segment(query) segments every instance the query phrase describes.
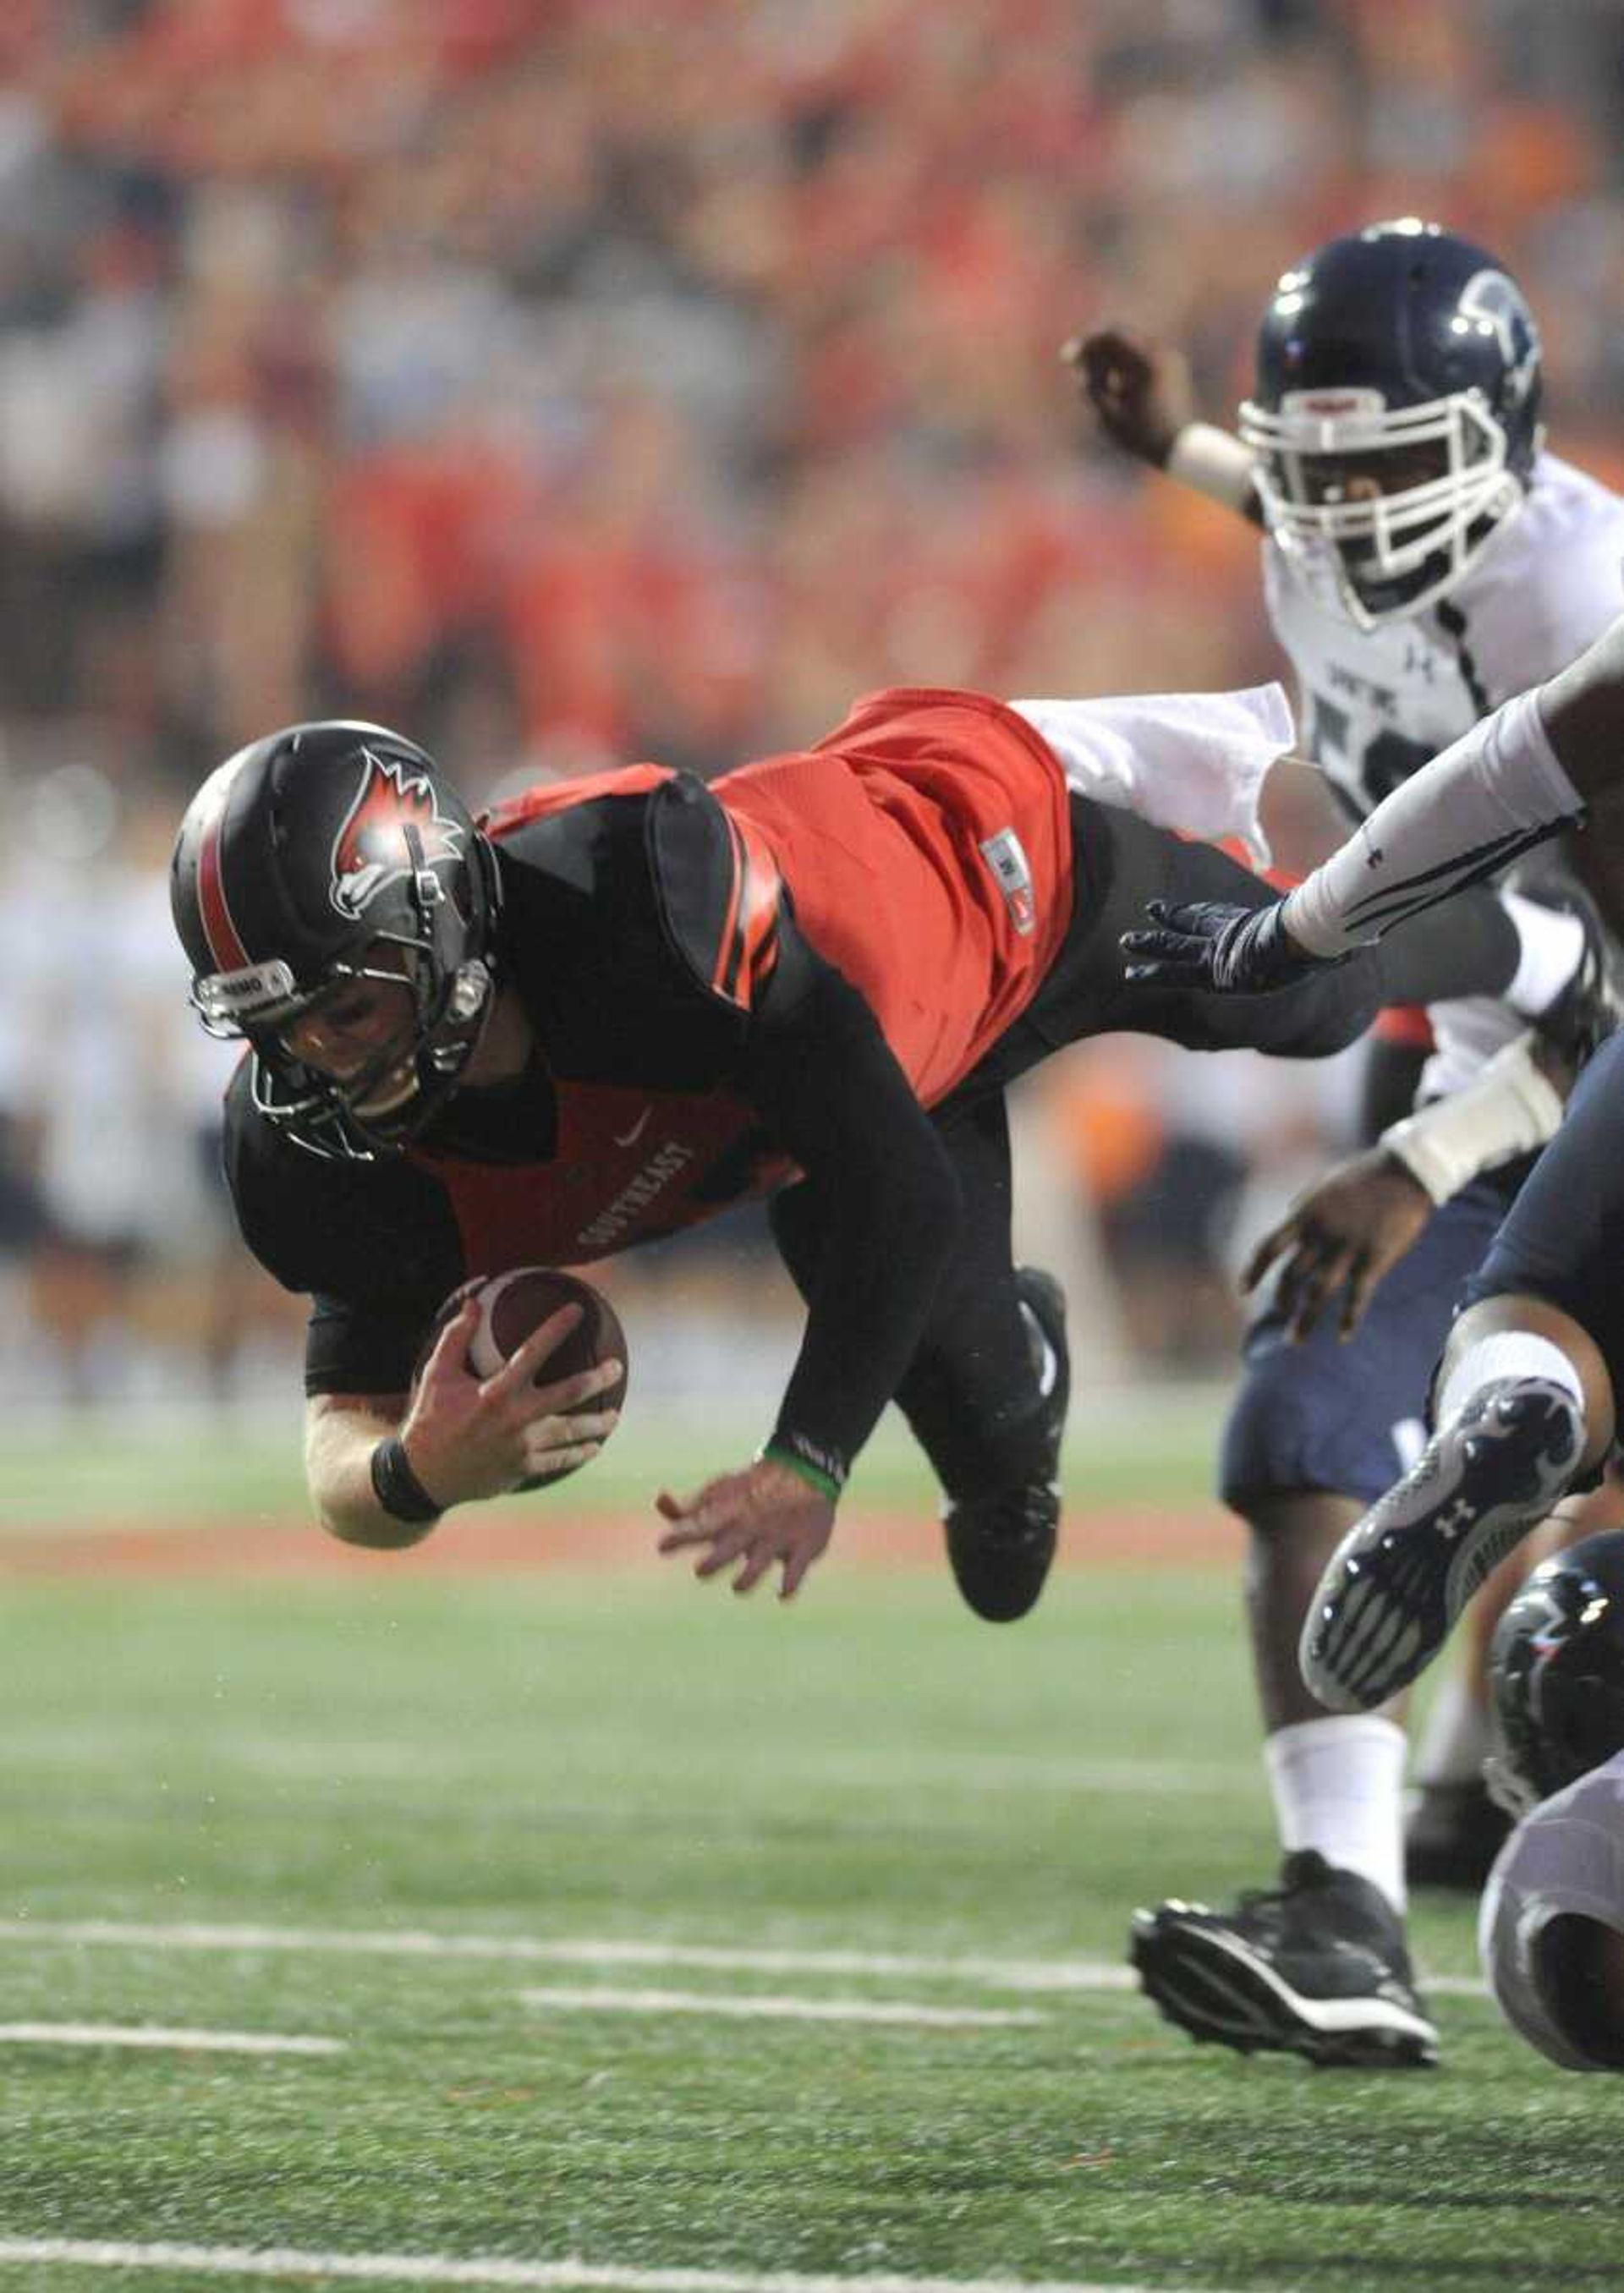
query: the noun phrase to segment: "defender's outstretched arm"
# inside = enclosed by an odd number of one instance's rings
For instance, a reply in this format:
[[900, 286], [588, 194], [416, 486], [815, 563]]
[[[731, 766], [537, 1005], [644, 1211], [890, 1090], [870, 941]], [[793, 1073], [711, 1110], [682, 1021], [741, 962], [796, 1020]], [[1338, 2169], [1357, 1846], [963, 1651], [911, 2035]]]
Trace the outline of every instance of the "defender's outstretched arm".
[[1264, 992], [1281, 985], [1314, 962], [1337, 960], [1409, 917], [1498, 871], [1528, 847], [1588, 818], [1603, 842], [1603, 860], [1624, 868], [1624, 622], [1621, 618], [1567, 669], [1491, 713], [1384, 799], [1342, 847], [1273, 908], [1245, 914], [1220, 909], [1172, 910], [1156, 918], [1157, 928], [1125, 937], [1137, 977], [1160, 984], [1198, 985], [1227, 992]]

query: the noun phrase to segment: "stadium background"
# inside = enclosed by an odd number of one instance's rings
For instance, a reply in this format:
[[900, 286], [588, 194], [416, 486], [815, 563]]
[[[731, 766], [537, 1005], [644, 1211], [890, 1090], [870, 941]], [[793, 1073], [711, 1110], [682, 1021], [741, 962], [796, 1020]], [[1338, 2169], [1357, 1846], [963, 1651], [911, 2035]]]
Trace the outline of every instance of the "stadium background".
[[743, 1454], [795, 1335], [787, 1291], [748, 1221], [608, 1268], [633, 1351], [627, 1421], [569, 1494], [468, 1510], [407, 1556], [347, 1552], [304, 1517], [297, 1449], [299, 1309], [242, 1261], [212, 1171], [223, 1058], [190, 1021], [162, 878], [175, 820], [201, 773], [246, 737], [309, 713], [375, 714], [434, 746], [471, 794], [646, 755], [708, 771], [824, 730], [865, 686], [922, 678], [1025, 693], [1203, 688], [1275, 674], [1247, 533], [1095, 447], [1055, 354], [1079, 326], [1125, 319], [1189, 348], [1211, 415], [1234, 405], [1266, 289], [1303, 247], [1369, 216], [1432, 214], [1503, 253], [1540, 312], [1560, 450], [1624, 483], [1624, 6], [1604, 0], [5, 0], [0, 29], [0, 2293], [307, 2283], [597, 2285], [647, 2293], [1011, 2293], [1011, 2286], [1475, 2293], [1617, 2289], [1620, 2081], [1563, 2078], [1517, 2045], [1481, 1992], [1466, 1898], [1419, 1895], [1412, 1932], [1445, 2047], [1436, 2077], [1328, 2076], [1188, 2045], [1131, 1991], [1121, 1954], [1133, 1904], [1257, 1882], [1274, 1854], [1237, 1603], [1239, 1539], [1206, 1495], [1246, 1236], [1347, 1132], [1354, 1073], [1157, 1056], [1126, 1039], [1070, 1054], [1019, 1110], [1029, 1248], [1068, 1270], [1078, 1378], [1063, 1568], [1019, 1632], [988, 1631], [954, 1596], [920, 1466], [893, 1425], [865, 1455], [834, 1550], [794, 1608], [737, 1603], [652, 1559], [648, 1495]]
[[[1055, 353], [1073, 328], [1119, 317], [1188, 347], [1210, 413], [1233, 408], [1266, 288], [1294, 254], [1361, 217], [1421, 211], [1481, 238], [1520, 271], [1544, 322], [1551, 417], [1563, 450], [1614, 481], [1624, 476], [1624, 256], [1615, 199], [1624, 80], [1616, 6], [1445, 0], [831, 0], [817, 6], [517, 0], [15, 0], [0, 30], [0, 1242], [6, 1288], [0, 1410], [287, 1392], [298, 1315], [241, 1262], [224, 1228], [210, 1156], [223, 1057], [189, 1023], [158, 880], [178, 810], [212, 762], [273, 724], [326, 712], [374, 716], [424, 740], [474, 794], [646, 756], [706, 772], [816, 736], [859, 692], [887, 682], [965, 683], [1005, 694], [1216, 687], [1275, 674], [1249, 534], [1198, 500], [1139, 477], [1091, 437]], [[1092, 1384], [1222, 1374], [1236, 1325], [1230, 1276], [1245, 1241], [1347, 1122], [1348, 1074], [1192, 1062], [1119, 1039], [1051, 1073], [1027, 1108], [1026, 1211], [1077, 1289]], [[748, 1223], [612, 1275], [633, 1319], [644, 1395], [772, 1381], [787, 1338], [789, 1296]]]

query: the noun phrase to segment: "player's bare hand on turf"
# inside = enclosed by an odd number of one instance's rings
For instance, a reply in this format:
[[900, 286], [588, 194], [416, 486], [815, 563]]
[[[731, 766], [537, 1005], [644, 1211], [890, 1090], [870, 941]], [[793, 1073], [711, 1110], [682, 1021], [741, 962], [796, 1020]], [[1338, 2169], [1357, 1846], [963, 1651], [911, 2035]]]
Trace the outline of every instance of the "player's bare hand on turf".
[[443, 1506], [499, 1495], [532, 1478], [554, 1476], [592, 1461], [617, 1422], [618, 1412], [580, 1407], [615, 1383], [622, 1366], [613, 1359], [552, 1382], [536, 1383], [538, 1373], [581, 1318], [581, 1307], [568, 1304], [540, 1325], [494, 1375], [483, 1380], [467, 1368], [467, 1349], [479, 1314], [476, 1301], [470, 1300], [441, 1333], [418, 1381], [400, 1431], [412, 1471], [426, 1490]]
[[1243, 1273], [1243, 1285], [1251, 1291], [1279, 1264], [1279, 1299], [1290, 1342], [1300, 1343], [1316, 1325], [1330, 1301], [1341, 1293], [1336, 1328], [1343, 1341], [1354, 1333], [1377, 1284], [1415, 1244], [1433, 1208], [1425, 1190], [1403, 1165], [1384, 1149], [1373, 1148], [1338, 1165], [1294, 1203], [1287, 1217], [1257, 1244]]
[[1071, 338], [1063, 347], [1061, 356], [1078, 376], [1084, 398], [1092, 408], [1108, 436], [1126, 450], [1155, 466], [1164, 467], [1177, 433], [1198, 417], [1189, 361], [1181, 352], [1118, 328], [1109, 328]]
[[1130, 984], [1162, 989], [1234, 993], [1269, 993], [1298, 981], [1318, 968], [1321, 960], [1295, 946], [1284, 927], [1282, 900], [1254, 909], [1216, 901], [1178, 904], [1152, 900], [1146, 906], [1152, 927], [1124, 934], [1121, 944], [1128, 962], [1125, 976]]
[[707, 1579], [738, 1565], [732, 1590], [748, 1593], [775, 1566], [782, 1567], [781, 1599], [791, 1599], [829, 1542], [836, 1511], [832, 1501], [788, 1468], [770, 1458], [762, 1458], [742, 1471], [717, 1478], [685, 1501], [662, 1491], [656, 1500], [657, 1509], [670, 1526], [658, 1541], [661, 1553], [697, 1551], [694, 1575]]

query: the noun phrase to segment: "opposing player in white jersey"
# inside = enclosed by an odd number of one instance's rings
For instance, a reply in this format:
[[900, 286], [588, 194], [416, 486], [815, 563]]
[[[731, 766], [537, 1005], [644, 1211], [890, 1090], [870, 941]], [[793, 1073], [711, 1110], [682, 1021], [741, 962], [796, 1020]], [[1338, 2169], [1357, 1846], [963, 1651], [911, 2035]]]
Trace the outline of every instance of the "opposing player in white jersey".
[[1505, 2015], [1529, 2043], [1558, 2064], [1574, 2070], [1624, 2070], [1624, 1533], [1593, 1535], [1540, 1564], [1498, 1621], [1490, 1657], [1494, 1738], [1489, 1772], [1498, 1798], [1520, 1821], [1494, 1866], [1480, 1909], [1479, 1945], [1484, 1975]]
[[[1589, 1060], [1563, 1115], [1466, 1285], [1428, 1398], [1435, 1428], [1411, 1468], [1341, 1540], [1311, 1597], [1298, 1655], [1305, 1683], [1328, 1712], [1368, 1713], [1408, 1687], [1432, 1661], [1484, 1577], [1526, 1540], [1563, 1495], [1594, 1482], [1614, 1449], [1624, 1387], [1624, 1033], [1614, 1032]], [[1585, 827], [1599, 882], [1624, 893], [1624, 615], [1573, 663], [1493, 712], [1383, 800], [1350, 839], [1284, 897], [1268, 904], [1149, 902], [1147, 924], [1123, 936], [1132, 985], [1148, 993], [1273, 997], [1495, 873], [1513, 856], [1571, 828]]]
[[[1311, 1594], [1330, 1552], [1422, 1441], [1427, 1382], [1461, 1284], [1482, 1258], [1531, 1153], [1554, 1129], [1561, 1104], [1526, 1023], [1539, 1017], [1547, 1046], [1570, 1057], [1587, 1046], [1609, 1009], [1596, 935], [1574, 914], [1528, 906], [1524, 965], [1506, 1001], [1436, 1007], [1420, 1112], [1381, 1130], [1381, 1142], [1265, 1245], [1286, 1268], [1246, 1337], [1246, 1370], [1223, 1438], [1222, 1494], [1250, 1530], [1246, 1600], [1270, 1787], [1286, 1860], [1279, 1883], [1225, 1914], [1173, 1900], [1135, 1920], [1133, 1954], [1151, 1997], [1196, 2037], [1354, 2065], [1430, 2062], [1437, 2038], [1411, 1980], [1404, 1938], [1403, 1736], [1395, 1714], [1330, 1716], [1302, 1682], [1295, 1651]], [[1284, 274], [1262, 319], [1254, 395], [1240, 410], [1239, 436], [1198, 421], [1181, 361], [1114, 332], [1069, 346], [1090, 401], [1116, 442], [1260, 523], [1269, 618], [1301, 686], [1307, 748], [1335, 794], [1320, 827], [1332, 839], [1496, 706], [1571, 660], [1624, 606], [1624, 502], [1542, 448], [1539, 334], [1522, 296], [1490, 255], [1435, 226], [1404, 221], [1335, 239]]]

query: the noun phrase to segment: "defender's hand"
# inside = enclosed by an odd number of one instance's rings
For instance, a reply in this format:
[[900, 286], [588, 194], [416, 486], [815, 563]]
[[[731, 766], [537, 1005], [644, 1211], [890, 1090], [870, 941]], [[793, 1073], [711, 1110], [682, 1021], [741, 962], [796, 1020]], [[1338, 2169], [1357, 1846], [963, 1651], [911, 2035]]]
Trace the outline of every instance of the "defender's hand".
[[467, 1354], [479, 1311], [471, 1299], [441, 1333], [418, 1379], [400, 1431], [412, 1471], [427, 1493], [443, 1507], [500, 1494], [535, 1476], [551, 1477], [592, 1461], [619, 1419], [615, 1410], [581, 1411], [579, 1405], [614, 1385], [621, 1365], [613, 1360], [549, 1383], [536, 1384], [537, 1373], [581, 1319], [581, 1307], [568, 1304], [544, 1321], [490, 1379], [482, 1381], [467, 1368]]
[[1303, 979], [1326, 961], [1342, 961], [1344, 958], [1318, 959], [1295, 945], [1283, 926], [1283, 900], [1255, 909], [1211, 901], [1177, 905], [1152, 900], [1146, 911], [1157, 928], [1125, 933], [1121, 944], [1130, 960], [1125, 976], [1132, 984], [1165, 988], [1238, 993], [1269, 993]]
[[1286, 1218], [1256, 1245], [1242, 1276], [1244, 1289], [1253, 1290], [1274, 1264], [1282, 1261], [1278, 1292], [1290, 1343], [1301, 1343], [1338, 1290], [1344, 1291], [1336, 1336], [1345, 1341], [1356, 1329], [1376, 1286], [1416, 1242], [1434, 1207], [1425, 1189], [1394, 1156], [1379, 1146], [1353, 1156], [1334, 1169], [1294, 1203]]
[[1092, 406], [1108, 437], [1135, 457], [1158, 468], [1165, 466], [1177, 433], [1198, 417], [1189, 362], [1182, 353], [1117, 328], [1106, 328], [1070, 339], [1060, 354], [1078, 377], [1084, 399]]
[[681, 1501], [662, 1490], [656, 1499], [657, 1510], [672, 1526], [659, 1538], [661, 1553], [699, 1550], [694, 1573], [703, 1580], [742, 1562], [732, 1586], [736, 1594], [749, 1592], [775, 1565], [782, 1565], [781, 1599], [790, 1600], [830, 1540], [835, 1515], [834, 1503], [784, 1464], [764, 1457], [740, 1472], [714, 1479], [692, 1497]]

